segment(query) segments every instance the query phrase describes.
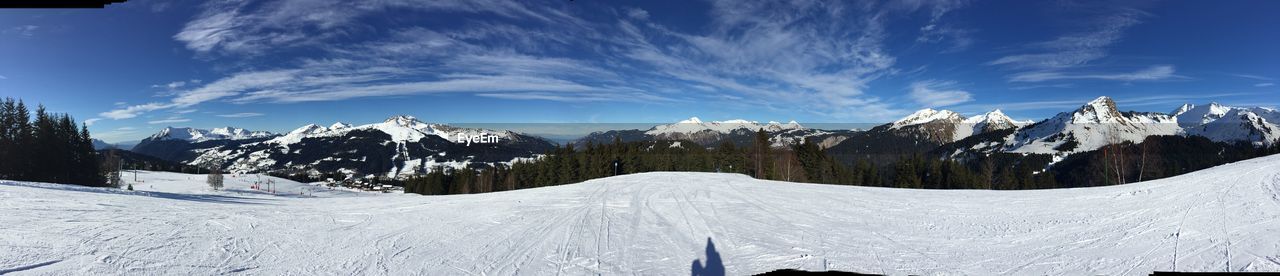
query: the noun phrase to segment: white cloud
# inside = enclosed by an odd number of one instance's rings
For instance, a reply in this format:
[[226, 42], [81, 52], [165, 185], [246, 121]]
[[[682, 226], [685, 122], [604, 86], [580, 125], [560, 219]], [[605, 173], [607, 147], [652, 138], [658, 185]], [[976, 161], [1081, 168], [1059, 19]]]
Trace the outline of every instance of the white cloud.
[[1007, 55], [988, 62], [987, 65], [997, 65], [1022, 71], [1009, 76], [1011, 82], [1038, 82], [1054, 80], [1067, 80], [1090, 79], [1128, 81], [1155, 80], [1179, 77], [1173, 74], [1173, 67], [1168, 65], [1157, 65], [1145, 70], [1129, 73], [1085, 74], [1073, 73], [1069, 71], [1086, 66], [1095, 61], [1109, 56], [1108, 49], [1114, 44], [1121, 41], [1125, 32], [1132, 27], [1141, 23], [1141, 19], [1150, 16], [1145, 12], [1131, 8], [1119, 6], [1093, 6], [1070, 3], [1067, 8], [1081, 8], [1100, 15], [1093, 18], [1081, 20], [1087, 28], [1062, 35], [1050, 40], [1031, 43], [1026, 45], [1027, 53]]
[[1126, 73], [1079, 74], [1075, 74], [1052, 71], [1030, 72], [1015, 74], [1010, 79], [1011, 82], [1039, 82], [1055, 80], [1073, 80], [1088, 79], [1122, 81], [1148, 81], [1161, 80], [1175, 78], [1182, 78], [1182, 76], [1176, 75], [1174, 67], [1170, 65], [1156, 65], [1142, 70]]
[[943, 0], [928, 2], [933, 6], [928, 10], [931, 14], [929, 22], [924, 26], [920, 28], [920, 33], [916, 40], [917, 42], [930, 43], [939, 43], [950, 41], [951, 46], [942, 52], [954, 52], [966, 50], [975, 42], [971, 36], [972, 30], [967, 29], [955, 26], [954, 22], [944, 22], [944, 17], [953, 11], [964, 7], [968, 5], [968, 1], [960, 0]]
[[171, 117], [166, 119], [150, 121], [146, 122], [149, 124], [160, 124], [177, 123], [188, 122], [192, 120], [184, 118]]
[[[713, 1], [710, 31], [687, 33], [652, 22], [621, 21], [615, 25], [618, 30], [613, 42], [621, 47], [621, 56], [653, 68], [658, 77], [688, 82], [689, 90], [706, 91], [697, 87], [711, 87], [718, 91], [746, 96], [742, 103], [770, 109], [793, 109], [801, 107], [818, 111], [825, 116], [844, 118], [885, 119], [900, 113], [877, 98], [865, 93], [869, 83], [891, 72], [896, 59], [883, 49], [887, 11], [866, 6], [847, 6], [846, 2], [774, 2], [765, 4], [737, 1]], [[704, 93], [709, 98], [723, 93]]]
[[0, 75], [0, 80], [3, 80], [8, 79], [6, 76], [2, 75]]
[[312, 46], [365, 29], [356, 19], [369, 14], [391, 10], [427, 12], [453, 12], [479, 14], [491, 14], [514, 19], [561, 23], [577, 20], [548, 4], [525, 5], [522, 1], [500, 0], [473, 1], [469, 0], [411, 0], [377, 1], [301, 0], [281, 0], [250, 5], [248, 1], [208, 2], [204, 7], [204, 11], [193, 20], [187, 23], [174, 39], [184, 43], [188, 49], [201, 53], [220, 52], [230, 54], [242, 53], [259, 54], [263, 51]]
[[1041, 53], [1021, 54], [1002, 57], [987, 63], [991, 65], [1007, 65], [1015, 68], [1038, 69], [1055, 69], [1076, 67], [1107, 56], [1107, 47], [1120, 40], [1127, 29], [1140, 23], [1139, 18], [1147, 15], [1143, 12], [1132, 10], [1120, 10], [1094, 20], [1088, 30], [1060, 36], [1052, 40], [1033, 43], [1029, 45], [1031, 49], [1036, 49]]
[[246, 112], [244, 113], [239, 113], [225, 114], [215, 115], [219, 117], [230, 118], [242, 118], [251, 117], [262, 116], [266, 114], [258, 113]]
[[174, 107], [172, 104], [156, 103], [148, 103], [146, 104], [130, 106], [101, 113], [98, 115], [108, 118], [116, 120], [134, 118], [141, 114], [152, 111]]
[[157, 84], [150, 86], [153, 88], [165, 88], [171, 90], [183, 87], [183, 86], [187, 85], [187, 81], [174, 81], [176, 82], [171, 82], [167, 84]]
[[1, 32], [0, 34], [14, 34], [25, 37], [29, 37], [34, 36], [36, 31], [41, 28], [40, 26], [32, 25], [22, 25], [8, 28]]
[[645, 10], [637, 8], [630, 8], [625, 10], [628, 16], [634, 19], [643, 20], [648, 19], [649, 15], [649, 13]]
[[1267, 87], [1272, 86], [1275, 84], [1273, 83], [1268, 82], [1266, 83], [1260, 83], [1253, 85], [1256, 87]]
[[84, 120], [83, 124], [86, 126], [91, 126], [98, 121], [102, 120], [104, 118], [93, 118], [85, 120]]
[[[492, 98], [575, 102], [590, 101], [682, 102], [691, 99], [739, 98], [732, 103], [768, 109], [807, 110], [825, 116], [869, 120], [886, 119], [904, 112], [866, 92], [871, 82], [893, 73], [896, 60], [884, 47], [888, 19], [927, 10], [934, 27], [921, 37], [928, 43], [953, 43], [959, 48], [967, 47], [964, 30], [941, 18], [966, 4], [966, 0], [923, 3], [775, 2], [762, 4], [736, 1], [713, 1], [708, 25], [701, 28], [672, 28], [651, 20], [650, 11], [622, 8], [611, 10], [617, 17], [594, 22], [577, 17], [561, 2], [534, 4], [502, 0], [465, 0], [347, 2], [328, 0], [280, 0], [249, 4], [240, 1], [211, 2], [173, 38], [198, 54], [251, 60], [260, 55], [297, 48], [308, 48], [308, 56], [236, 73], [201, 85], [192, 80], [176, 89], [165, 108], [184, 108], [211, 101], [287, 103], [443, 93], [465, 93]], [[504, 20], [472, 20], [450, 27], [379, 26], [388, 31], [371, 34], [353, 42], [350, 34], [368, 29], [358, 19], [391, 9], [428, 14], [440, 12], [497, 15]]]
[[1228, 75], [1244, 78], [1265, 81], [1271, 81], [1276, 79], [1274, 78], [1263, 76], [1248, 74], [1240, 74], [1228, 73]]
[[929, 80], [925, 81], [914, 82], [910, 86], [910, 91], [908, 95], [912, 100], [921, 105], [928, 107], [939, 107], [948, 106], [971, 101], [973, 100], [972, 94], [966, 91], [955, 89], [948, 89], [956, 84], [952, 82], [948, 82]]

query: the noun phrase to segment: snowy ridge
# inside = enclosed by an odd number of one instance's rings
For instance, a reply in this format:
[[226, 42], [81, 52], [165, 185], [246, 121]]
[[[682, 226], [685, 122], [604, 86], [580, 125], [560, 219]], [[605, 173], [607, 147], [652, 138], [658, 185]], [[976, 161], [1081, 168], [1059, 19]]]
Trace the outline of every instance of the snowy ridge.
[[198, 129], [186, 127], [181, 128], [167, 127], [149, 137], [149, 139], [158, 140], [182, 140], [194, 142], [199, 142], [213, 140], [225, 140], [223, 139], [236, 140], [271, 137], [276, 135], [269, 132], [263, 131], [251, 131], [241, 128], [229, 127], [215, 128], [210, 130]]
[[286, 145], [299, 142], [302, 138], [315, 137], [329, 137], [342, 136], [349, 132], [357, 130], [376, 130], [386, 133], [392, 137], [392, 141], [399, 142], [408, 142], [417, 141], [428, 136], [437, 136], [451, 142], [457, 142], [459, 134], [470, 136], [486, 135], [509, 139], [512, 133], [508, 131], [500, 131], [472, 128], [462, 128], [441, 124], [431, 124], [423, 122], [413, 116], [392, 116], [383, 122], [356, 126], [339, 122], [335, 123], [329, 127], [325, 127], [314, 124], [309, 124], [294, 130], [287, 134], [268, 141], [275, 144]]
[[[338, 122], [327, 127], [316, 124], [309, 124], [269, 140], [254, 143], [186, 149], [195, 156], [179, 161], [186, 164], [222, 163], [228, 171], [242, 173], [280, 171], [300, 172], [315, 175], [332, 172], [354, 173], [399, 178], [425, 173], [442, 167], [456, 169], [483, 164], [509, 164], [518, 160], [529, 160], [553, 145], [548, 142], [509, 131], [498, 131], [474, 128], [463, 128], [440, 124], [425, 123], [411, 116], [393, 116], [381, 122], [356, 126]], [[476, 144], [468, 144], [465, 140], [459, 141], [462, 136], [471, 137]]]
[[1120, 113], [1111, 98], [1104, 96], [1089, 102], [1072, 112], [1061, 113], [1049, 119], [1020, 130], [1006, 139], [1004, 150], [1009, 152], [1040, 153], [1080, 152], [1093, 150], [1109, 144], [1124, 142], [1139, 142], [1149, 136], [1158, 135], [1177, 135], [1182, 132], [1175, 117], [1158, 113]]
[[1205, 137], [1215, 141], [1230, 142], [1244, 141], [1252, 143], [1257, 146], [1268, 146], [1278, 142], [1280, 138], [1280, 126], [1248, 109], [1234, 108], [1214, 120], [1204, 124], [1186, 129], [1188, 135], [1196, 135]]
[[987, 131], [1014, 128], [1016, 128], [1034, 123], [1031, 121], [1017, 121], [1006, 115], [1000, 109], [996, 109], [989, 112], [976, 116], [968, 118], [963, 121], [966, 124], [972, 125], [975, 133], [979, 133]]
[[[680, 275], [688, 272], [691, 261], [720, 257], [727, 275], [747, 275], [787, 268], [909, 275], [1131, 275], [1162, 271], [1279, 271], [1275, 252], [1280, 243], [1280, 180], [1280, 154], [1157, 180], [1108, 187], [1015, 191], [963, 190], [922, 190], [807, 184], [758, 180], [736, 174], [698, 173], [641, 173], [559, 186], [475, 195], [427, 196], [337, 191], [276, 178], [279, 193], [272, 195], [247, 188], [258, 176], [226, 176], [226, 191], [208, 191], [201, 175], [140, 172], [136, 191], [22, 182], [0, 181], [0, 249], [0, 272], [23, 268], [18, 274], [127, 274], [172, 275], [249, 273], [266, 275], [371, 274], [414, 274], [429, 271], [445, 274], [524, 275]], [[430, 262], [411, 256], [430, 256]]]
[[963, 122], [966, 118], [955, 112], [947, 110], [936, 110], [927, 108], [914, 112], [914, 113], [892, 123], [890, 127], [892, 129], [898, 129], [906, 126], [917, 125], [933, 122], [940, 122], [957, 124]]
[[1256, 145], [1270, 145], [1278, 142], [1280, 136], [1280, 112], [1273, 109], [1261, 107], [1254, 107], [1250, 108], [1226, 106], [1211, 101], [1211, 103], [1202, 105], [1186, 104], [1174, 111], [1173, 115], [1177, 118], [1178, 124], [1184, 128], [1186, 135], [1194, 135], [1203, 136], [1214, 141], [1225, 142], [1250, 142]]
[[723, 134], [727, 134], [737, 130], [743, 129], [751, 131], [755, 131], [761, 129], [771, 132], [798, 129], [804, 129], [801, 125], [794, 120], [784, 124], [773, 121], [763, 124], [753, 121], [738, 119], [722, 121], [717, 121], [705, 122], [695, 117], [672, 124], [662, 125], [655, 126], [644, 133], [651, 135], [692, 134], [706, 131], [717, 132]]
[[1018, 121], [1011, 118], [998, 109], [979, 115], [967, 118], [955, 112], [948, 110], [936, 110], [927, 108], [917, 111], [888, 125], [890, 130], [906, 131], [925, 136], [937, 142], [943, 143], [957, 141], [976, 134], [997, 130], [1016, 128], [1029, 124], [1031, 122]]

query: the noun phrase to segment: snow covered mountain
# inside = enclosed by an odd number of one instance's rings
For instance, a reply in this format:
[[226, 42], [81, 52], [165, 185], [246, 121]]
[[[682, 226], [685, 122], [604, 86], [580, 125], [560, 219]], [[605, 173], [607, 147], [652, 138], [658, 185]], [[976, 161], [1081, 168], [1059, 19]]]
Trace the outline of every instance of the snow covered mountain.
[[[749, 275], [787, 268], [901, 275], [1138, 275], [1159, 271], [1280, 271], [1277, 255], [1280, 239], [1280, 154], [1228, 164], [1171, 178], [1107, 187], [1012, 191], [972, 190], [928, 190], [805, 184], [753, 179], [740, 174], [675, 172], [633, 174], [559, 186], [494, 193], [441, 196], [357, 193], [320, 187], [267, 176], [227, 177], [224, 191], [209, 191], [202, 175], [153, 172], [138, 172], [137, 191], [0, 180], [0, 272], [43, 275], [91, 274], [96, 275], [141, 274], [152, 275], [233, 274], [293, 275], [410, 274], [529, 275], [680, 275], [690, 272], [690, 262], [722, 264], [726, 275]], [[272, 194], [248, 188], [257, 179], [272, 179], [280, 193]]]
[[656, 126], [645, 132], [647, 134], [661, 137], [665, 135], [672, 136], [682, 136], [693, 135], [705, 132], [714, 132], [724, 134], [728, 134], [740, 130], [755, 131], [763, 128], [766, 132], [774, 132], [795, 129], [804, 129], [801, 125], [794, 121], [784, 124], [773, 121], [766, 124], [761, 124], [755, 121], [749, 121], [740, 119], [721, 121], [704, 122], [697, 117], [693, 117], [673, 124], [662, 125]]
[[947, 110], [936, 110], [925, 108], [887, 125], [887, 131], [937, 143], [947, 143], [957, 141], [973, 135], [998, 130], [1016, 128], [1030, 123], [1026, 122], [1013, 120], [998, 109], [973, 117], [967, 118], [955, 112]]
[[698, 116], [671, 124], [657, 125], [647, 130], [617, 130], [594, 132], [576, 140], [574, 144], [583, 144], [589, 141], [595, 143], [611, 143], [615, 137], [624, 142], [664, 140], [689, 140], [704, 146], [711, 147], [726, 141], [741, 145], [748, 145], [752, 142], [758, 130], [764, 130], [769, 136], [774, 147], [784, 147], [791, 144], [803, 142], [807, 139], [813, 139], [824, 148], [836, 144], [843, 140], [843, 135], [854, 131], [848, 130], [823, 130], [806, 128], [794, 121], [783, 123], [772, 121], [763, 124], [758, 122], [738, 119], [733, 120], [704, 122]]
[[[1275, 120], [1264, 117], [1267, 113], [1260, 114], [1252, 109], [1238, 108], [1232, 108], [1215, 119], [1203, 124], [1190, 126], [1185, 129], [1187, 135], [1193, 135], [1202, 136], [1214, 141], [1225, 142], [1247, 142], [1259, 146], [1265, 146], [1277, 143], [1280, 139], [1280, 128]], [[1264, 111], [1275, 111], [1262, 109]]]
[[1213, 103], [1202, 105], [1184, 105], [1169, 114], [1150, 112], [1121, 112], [1112, 98], [1101, 96], [1072, 111], [1060, 113], [1051, 118], [1036, 123], [1015, 121], [998, 110], [969, 118], [947, 110], [924, 109], [891, 123], [879, 126], [853, 136], [828, 150], [828, 153], [849, 159], [870, 159], [885, 162], [906, 155], [929, 152], [952, 157], [968, 154], [985, 154], [999, 152], [1052, 155], [1058, 160], [1072, 154], [1095, 150], [1109, 144], [1128, 142], [1140, 142], [1148, 137], [1174, 135], [1205, 137], [1212, 141], [1230, 143], [1248, 143], [1258, 146], [1269, 146], [1280, 142], [1280, 110], [1260, 107], [1231, 107]]
[[1268, 145], [1276, 143], [1280, 138], [1280, 112], [1274, 109], [1259, 107], [1246, 108], [1240, 107], [1223, 106], [1215, 102], [1202, 105], [1186, 104], [1171, 113], [1177, 118], [1179, 125], [1184, 128], [1185, 134], [1203, 136], [1212, 140], [1222, 142], [1247, 142], [1257, 145]]
[[[314, 124], [305, 125], [283, 135], [257, 136], [233, 135], [215, 136], [202, 132], [168, 128], [142, 144], [134, 151], [187, 164], [223, 163], [232, 172], [288, 172], [314, 174], [341, 172], [348, 174], [371, 174], [398, 177], [426, 172], [440, 166], [457, 168], [474, 164], [508, 163], [515, 160], [533, 158], [555, 146], [544, 139], [513, 132], [471, 128], [462, 128], [441, 124], [426, 123], [410, 116], [394, 116], [382, 122], [356, 126], [338, 122], [327, 127]], [[177, 139], [173, 133], [200, 133], [205, 139]], [[251, 137], [238, 139], [210, 139], [206, 137]], [[213, 134], [226, 133], [253, 133], [230, 131], [209, 131]]]
[[1031, 121], [1018, 121], [1011, 118], [1006, 115], [999, 109], [996, 109], [989, 112], [976, 116], [965, 119], [963, 122], [968, 125], [972, 126], [973, 133], [984, 133], [997, 130], [1016, 128], [1034, 123]]
[[456, 142], [471, 137], [483, 136], [494, 137], [500, 140], [511, 138], [513, 133], [508, 131], [499, 131], [480, 129], [455, 127], [442, 124], [431, 124], [423, 122], [411, 116], [394, 116], [382, 122], [357, 126], [339, 122], [327, 127], [320, 126], [315, 124], [309, 124], [294, 130], [286, 134], [268, 141], [270, 143], [285, 145], [296, 143], [304, 138], [341, 136], [353, 131], [364, 130], [375, 130], [391, 135], [391, 141], [398, 142], [408, 142], [417, 141], [429, 136], [433, 136]]
[[228, 127], [216, 128], [209, 130], [183, 127], [183, 128], [167, 127], [147, 138], [151, 140], [181, 140], [193, 142], [200, 142], [212, 140], [239, 140], [272, 137], [277, 135], [264, 131], [250, 131], [242, 128]]
[[1120, 112], [1111, 98], [1103, 96], [1087, 103], [1074, 111], [1061, 113], [1051, 118], [1026, 127], [1006, 139], [1004, 151], [1028, 153], [1049, 153], [1090, 151], [1106, 145], [1124, 142], [1140, 142], [1148, 136], [1159, 135], [1176, 135], [1182, 133], [1175, 117], [1159, 113]]

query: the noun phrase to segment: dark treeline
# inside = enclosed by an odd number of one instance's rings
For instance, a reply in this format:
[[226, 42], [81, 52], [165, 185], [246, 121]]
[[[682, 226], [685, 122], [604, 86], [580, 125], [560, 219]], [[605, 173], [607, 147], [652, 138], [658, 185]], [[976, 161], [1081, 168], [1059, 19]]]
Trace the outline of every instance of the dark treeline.
[[1048, 163], [1048, 157], [1030, 159], [1014, 154], [996, 154], [966, 162], [930, 157], [920, 154], [891, 158], [897, 160], [889, 164], [876, 164], [869, 157], [846, 164], [827, 154], [816, 144], [804, 143], [785, 148], [773, 148], [765, 133], [759, 132], [749, 146], [740, 146], [727, 142], [709, 150], [689, 141], [649, 141], [601, 144], [586, 143], [583, 149], [568, 145], [552, 151], [539, 160], [479, 169], [467, 168], [452, 170], [437, 168], [427, 175], [408, 179], [404, 183], [406, 192], [432, 195], [478, 193], [560, 185], [620, 174], [659, 171], [683, 171], [741, 173], [760, 179], [829, 184], [936, 189], [1027, 189], [1055, 187], [1053, 173], [1035, 173]]
[[6, 97], [0, 104], [0, 179], [73, 184], [92, 186], [104, 186], [105, 182], [100, 169], [100, 165], [87, 128], [78, 126], [69, 115], [48, 113], [43, 106], [37, 107], [33, 119], [28, 108], [22, 101]]
[[[521, 162], [480, 169], [466, 168], [451, 170], [437, 168], [427, 175], [404, 180], [405, 192], [434, 195], [477, 193], [549, 186], [580, 182], [590, 179], [623, 174], [658, 171], [685, 171], [742, 173], [763, 179], [802, 181], [808, 179], [804, 172], [804, 168], [793, 151], [770, 149], [767, 136], [760, 131], [751, 146], [738, 147], [728, 141], [713, 149], [707, 149], [691, 141], [653, 141], [625, 142], [615, 139], [613, 143], [603, 144], [586, 143], [582, 148], [576, 148], [571, 144], [551, 151], [537, 161]], [[833, 164], [834, 159], [825, 158]]]
[[104, 162], [114, 158], [119, 160], [118, 167], [123, 170], [135, 170], [158, 171], [185, 173], [197, 173], [204, 169], [199, 167], [166, 160], [126, 150], [125, 149], [104, 149], [98, 151], [98, 155]]
[[1070, 187], [1098, 186], [1122, 184], [1173, 176], [1232, 162], [1273, 154], [1280, 153], [1280, 143], [1267, 147], [1258, 147], [1245, 142], [1230, 144], [1212, 141], [1201, 136], [1150, 136], [1140, 143], [1125, 142], [1107, 146], [1097, 150], [1070, 156], [1053, 166], [1061, 183], [1071, 183]]
[[[934, 153], [919, 153], [887, 158], [863, 155], [857, 158], [843, 159], [832, 156], [813, 143], [805, 143], [785, 148], [773, 148], [764, 133], [760, 132], [750, 145], [741, 147], [727, 142], [709, 150], [689, 141], [651, 141], [599, 144], [587, 143], [581, 149], [570, 145], [553, 150], [539, 160], [485, 168], [435, 169], [431, 173], [402, 181], [406, 192], [432, 195], [480, 193], [559, 185], [621, 174], [658, 171], [683, 171], [740, 173], [761, 179], [830, 184], [931, 189], [989, 189], [1018, 190], [1113, 185], [1172, 176], [1226, 163], [1280, 152], [1280, 147], [1256, 147], [1246, 144], [1216, 143], [1202, 137], [1155, 136], [1137, 144], [1127, 142], [1088, 152], [1078, 153], [1056, 163], [1049, 154], [994, 153], [953, 158]], [[896, 160], [878, 163], [870, 160]]]

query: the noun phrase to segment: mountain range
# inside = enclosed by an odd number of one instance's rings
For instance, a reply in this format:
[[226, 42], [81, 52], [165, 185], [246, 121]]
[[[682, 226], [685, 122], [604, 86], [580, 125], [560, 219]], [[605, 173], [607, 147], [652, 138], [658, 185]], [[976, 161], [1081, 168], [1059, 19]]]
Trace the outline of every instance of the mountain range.
[[[355, 126], [339, 122], [327, 127], [312, 124], [306, 125], [284, 134], [246, 131], [233, 128], [222, 128], [218, 131], [207, 131], [182, 128], [167, 128], [141, 142], [133, 151], [191, 165], [212, 163], [221, 164], [233, 172], [272, 172], [317, 174], [339, 172], [346, 174], [369, 174], [396, 177], [424, 173], [439, 166], [459, 168], [466, 166], [512, 162], [524, 158], [532, 158], [555, 147], [552, 143], [541, 138], [513, 132], [471, 128], [462, 128], [439, 124], [428, 124], [410, 116], [394, 116], [382, 122]], [[460, 138], [485, 137], [492, 143], [470, 143]]]
[[[775, 148], [807, 142], [815, 143], [832, 155], [844, 159], [892, 159], [898, 155], [947, 149], [950, 155], [997, 153], [1049, 154], [1060, 157], [1095, 150], [1105, 145], [1126, 142], [1140, 142], [1148, 136], [1201, 136], [1217, 142], [1270, 146], [1280, 140], [1280, 111], [1259, 107], [1231, 107], [1213, 103], [1198, 105], [1185, 104], [1169, 113], [1120, 111], [1112, 99], [1104, 96], [1088, 102], [1078, 108], [1037, 122], [1014, 120], [998, 109], [971, 117], [947, 110], [922, 109], [898, 120], [866, 130], [846, 129], [830, 130], [807, 128], [793, 121], [787, 123], [738, 120], [704, 121], [696, 117], [647, 129], [614, 130], [594, 132], [570, 143], [580, 146], [591, 143], [673, 140], [689, 141], [704, 147], [715, 147], [727, 142], [740, 146], [750, 145], [759, 131], [764, 131]], [[132, 149], [136, 152], [186, 164], [220, 163], [232, 171], [253, 172], [267, 171], [316, 174], [334, 172], [402, 177], [426, 172], [438, 167], [482, 166], [534, 158], [557, 146], [545, 138], [509, 131], [459, 127], [421, 121], [411, 116], [395, 116], [378, 123], [355, 125], [340, 122], [325, 126], [309, 124], [283, 134], [229, 127], [208, 130], [168, 127], [145, 139]], [[494, 142], [466, 144], [467, 137], [487, 137]]]
[[593, 132], [571, 143], [581, 146], [587, 143], [612, 143], [615, 139], [625, 142], [656, 140], [688, 140], [706, 147], [713, 147], [725, 142], [733, 143], [739, 147], [752, 143], [757, 131], [765, 131], [774, 147], [782, 147], [811, 140], [825, 147], [837, 144], [848, 134], [855, 132], [855, 130], [827, 130], [807, 128], [794, 121], [785, 124], [773, 121], [762, 124], [758, 122], [738, 119], [733, 120], [705, 122], [696, 117], [670, 124], [658, 125], [646, 130], [633, 129], [627, 130], [614, 130]]

